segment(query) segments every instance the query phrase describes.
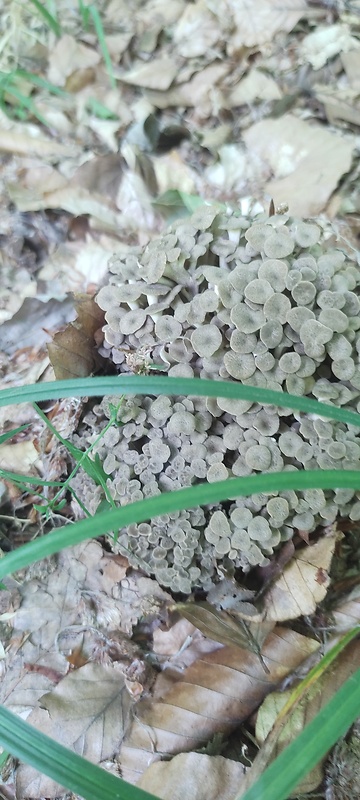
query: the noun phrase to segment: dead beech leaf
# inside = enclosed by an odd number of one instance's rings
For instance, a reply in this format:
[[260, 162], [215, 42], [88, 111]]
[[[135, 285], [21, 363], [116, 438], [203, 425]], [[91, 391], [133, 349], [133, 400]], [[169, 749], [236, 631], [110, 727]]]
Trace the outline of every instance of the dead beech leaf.
[[43, 467], [39, 453], [32, 441], [28, 440], [24, 440], [13, 444], [4, 444], [0, 445], [0, 468], [21, 474], [30, 475], [42, 474]]
[[[182, 603], [176, 605], [177, 611], [195, 626], [206, 636], [225, 645], [236, 646], [260, 655], [261, 646], [273, 627], [275, 623], [262, 620], [262, 615], [258, 613], [256, 608], [248, 603], [246, 605], [250, 607], [247, 614], [243, 616], [239, 611], [236, 616], [218, 609], [206, 602]], [[253, 608], [253, 614], [249, 613]]]
[[84, 377], [91, 375], [94, 365], [94, 358], [93, 356], [94, 346], [90, 344], [88, 337], [74, 326], [71, 322], [66, 329], [55, 334], [53, 338], [53, 342], [47, 345], [50, 361], [53, 367], [56, 379], [59, 380]]
[[302, 615], [314, 613], [316, 606], [325, 598], [330, 580], [327, 571], [331, 563], [335, 547], [340, 535], [336, 533], [329, 536], [324, 536], [315, 544], [301, 548], [284, 568], [282, 575], [278, 578], [268, 592], [264, 601], [267, 619], [275, 621], [283, 621], [297, 618]]
[[281, 98], [282, 94], [275, 80], [256, 68], [252, 68], [246, 76], [232, 88], [226, 99], [226, 106], [229, 108], [252, 103], [257, 99], [268, 100], [277, 100]]
[[[168, 669], [158, 677], [154, 691], [158, 700], [140, 700], [137, 706], [137, 714], [122, 744], [119, 757], [123, 778], [135, 784], [145, 768], [165, 754], [175, 754], [197, 748], [220, 731], [226, 735], [253, 711], [271, 689], [275, 685], [319, 647], [318, 643], [287, 629], [278, 627], [268, 637], [263, 648], [262, 655], [269, 670], [266, 674], [256, 655], [240, 648], [225, 646], [203, 656], [193, 663], [179, 676], [168, 676]], [[166, 692], [160, 692], [163, 684], [168, 687]]]
[[119, 76], [120, 80], [133, 85], [156, 90], [167, 90], [171, 85], [178, 71], [178, 67], [174, 58], [165, 57], [154, 58], [146, 64], [141, 64], [128, 72]]
[[148, 768], [139, 781], [138, 786], [164, 800], [182, 800], [186, 798], [193, 800], [233, 800], [238, 794], [245, 771], [245, 767], [239, 762], [233, 761], [220, 756], [212, 756], [192, 752], [177, 755], [171, 761], [167, 761], [154, 763]]
[[[98, 764], [114, 757], [118, 750], [127, 725], [130, 711], [133, 702], [126, 689], [124, 677], [113, 667], [90, 663], [66, 675], [51, 692], [43, 696], [39, 702], [42, 707], [32, 712], [26, 720], [32, 725], [93, 763]], [[21, 764], [17, 770], [16, 787], [16, 798], [37, 798], [44, 795], [49, 798], [56, 798], [60, 793], [58, 784], [45, 777], [41, 778], [38, 772], [28, 765]], [[41, 795], [33, 793], [39, 790], [38, 780], [41, 780]]]
[[75, 299], [75, 308], [77, 312], [77, 319], [63, 330], [54, 335], [53, 342], [47, 345], [50, 360], [54, 370], [56, 379], [60, 380], [75, 377], [84, 377], [90, 375], [93, 371], [97, 362], [97, 352], [95, 345], [94, 333], [102, 326], [104, 320], [103, 313], [92, 298], [85, 294], [76, 294]]
[[88, 46], [77, 40], [69, 34], [64, 34], [56, 43], [52, 50], [49, 51], [49, 59], [48, 80], [57, 86], [65, 86], [67, 78], [73, 73], [79, 69], [84, 69], [96, 66], [100, 62], [101, 56], [97, 50]]
[[32, 155], [41, 157], [44, 161], [57, 162], [64, 158], [76, 155], [78, 152], [77, 146], [72, 142], [71, 144], [64, 144], [54, 140], [41, 138], [9, 130], [2, 129], [0, 132], [0, 152], [7, 152], [13, 155], [26, 156], [27, 158]]
[[263, 165], [262, 169], [273, 173], [275, 178], [264, 185], [264, 191], [273, 198], [276, 207], [283, 203], [288, 203], [291, 214], [302, 217], [316, 216], [323, 210], [343, 174], [350, 169], [353, 150], [355, 142], [351, 138], [346, 140], [318, 125], [300, 119], [289, 113], [278, 119], [269, 119], [256, 123], [242, 133], [247, 149], [249, 158], [255, 158], [259, 170], [259, 162]]
[[301, 18], [308, 7], [305, 0], [298, 0], [294, 3], [289, 0], [284, 0], [280, 3], [276, 0], [257, 0], [256, 4], [249, 0], [223, 0], [216, 4], [216, 12], [220, 19], [223, 13], [233, 15], [235, 30], [230, 40], [228, 51], [230, 56], [243, 47], [252, 47], [270, 42], [279, 31], [290, 32]]
[[342, 600], [332, 612], [332, 617], [335, 624], [335, 628], [336, 632], [343, 633], [346, 631], [350, 630], [356, 625], [360, 625], [360, 586], [356, 586], [346, 598], [345, 596]]
[[351, 36], [349, 26], [345, 24], [339, 23], [333, 25], [319, 26], [302, 40], [299, 50], [301, 60], [306, 63], [310, 63], [315, 71], [324, 66], [328, 60], [341, 53], [345, 53], [360, 47], [358, 40]]
[[[335, 663], [335, 668], [328, 668], [315, 684], [311, 685], [306, 693], [286, 717], [275, 739], [275, 745], [266, 763], [279, 755], [288, 744], [296, 738], [303, 729], [329, 701], [343, 684], [358, 668], [360, 656], [360, 641], [353, 641], [338, 657]], [[281, 693], [273, 693], [267, 696], [258, 713], [256, 727], [256, 737], [260, 744], [264, 743], [273, 728], [276, 723], [277, 716], [291, 695], [291, 690]], [[315, 767], [297, 787], [292, 796], [314, 791], [322, 780], [322, 766], [323, 761]], [[251, 770], [252, 774], [251, 781], [254, 781], [266, 766], [261, 758], [262, 751], [260, 750], [258, 757], [261, 764], [258, 769], [255, 761]], [[250, 781], [250, 771], [248, 777]]]

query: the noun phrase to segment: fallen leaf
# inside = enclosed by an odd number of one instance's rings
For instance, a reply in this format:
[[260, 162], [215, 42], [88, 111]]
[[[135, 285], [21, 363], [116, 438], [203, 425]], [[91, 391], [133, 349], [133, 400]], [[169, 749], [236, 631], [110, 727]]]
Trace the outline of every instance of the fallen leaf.
[[327, 61], [340, 53], [345, 53], [360, 47], [358, 40], [352, 36], [348, 25], [341, 23], [331, 25], [321, 26], [303, 38], [299, 48], [300, 56], [303, 63], [310, 63], [315, 70], [319, 69], [327, 63]]
[[68, 34], [64, 34], [56, 43], [52, 50], [49, 51], [49, 57], [48, 80], [56, 86], [65, 86], [67, 78], [78, 69], [84, 69], [95, 66], [100, 62], [101, 57], [97, 50], [86, 45], [76, 39]]
[[[285, 718], [271, 754], [271, 760], [277, 757], [284, 749], [320, 711], [336, 693], [341, 686], [357, 669], [360, 656], [360, 641], [354, 641], [338, 657], [334, 668], [327, 669], [315, 684], [311, 685], [300, 701]], [[276, 723], [277, 716], [291, 696], [292, 690], [281, 693], [274, 692], [265, 699], [257, 715], [256, 730], [256, 737], [260, 745], [264, 743]], [[324, 759], [297, 786], [291, 797], [314, 791], [322, 781], [323, 775], [322, 766]], [[254, 761], [252, 780], [255, 780], [259, 773], [256, 763]], [[261, 760], [261, 773], [264, 768], [265, 764]], [[259, 762], [261, 757], [260, 749]]]
[[209, 603], [200, 601], [196, 603], [181, 603], [176, 605], [177, 611], [188, 620], [206, 636], [225, 645], [237, 646], [257, 654], [261, 660], [261, 646], [274, 626], [271, 620], [264, 620], [261, 614], [251, 605], [246, 614], [239, 612], [231, 614], [224, 611], [217, 609]]
[[196, 2], [187, 6], [176, 27], [174, 33], [174, 41], [178, 53], [184, 58], [194, 58], [205, 55], [213, 48], [216, 47], [224, 36], [223, 26], [219, 24], [219, 20], [216, 14], [212, 10], [207, 2], [203, 0], [197, 0]]
[[[113, 667], [90, 663], [64, 677], [52, 692], [42, 696], [39, 701], [41, 708], [34, 710], [27, 719], [28, 723], [93, 763], [99, 764], [114, 757], [118, 750], [127, 725], [130, 711], [133, 702], [126, 689], [124, 677]], [[37, 798], [44, 795], [48, 798], [55, 798], [62, 792], [63, 788], [46, 776], [41, 775], [30, 765], [20, 764], [16, 772], [16, 798]]]
[[308, 615], [313, 613], [318, 605], [326, 595], [330, 580], [327, 571], [330, 566], [336, 543], [339, 537], [338, 533], [327, 536], [322, 536], [317, 543], [306, 547], [296, 552], [292, 560], [285, 566], [282, 574], [275, 582], [266, 595], [264, 602], [266, 619], [276, 621], [283, 621], [297, 618], [302, 615]]
[[38, 156], [53, 163], [57, 162], [66, 157], [73, 156], [80, 152], [77, 146], [72, 143], [67, 145], [52, 139], [45, 139], [42, 137], [33, 136], [11, 130], [6, 130], [2, 129], [0, 132], [0, 151], [10, 153], [14, 155], [31, 156], [29, 155]]
[[360, 87], [360, 49], [352, 49], [348, 52], [341, 54], [341, 60], [351, 87], [357, 91], [359, 91]]
[[118, 76], [121, 81], [137, 86], [157, 90], [167, 90], [171, 85], [177, 73], [178, 69], [175, 59], [170, 57], [162, 57], [160, 58], [154, 58], [146, 64], [141, 64], [128, 72]]
[[275, 80], [268, 75], [253, 67], [245, 77], [240, 80], [232, 89], [226, 99], [226, 107], [231, 108], [246, 104], [252, 104], [256, 99], [267, 100], [276, 100], [281, 98], [282, 94]]
[[181, 676], [177, 675], [165, 694], [160, 691], [163, 682], [168, 688], [166, 670], [158, 678], [154, 689], [159, 700], [141, 700], [137, 706], [137, 715], [121, 746], [119, 760], [123, 777], [135, 784], [146, 767], [166, 754], [175, 754], [197, 748], [220, 731], [225, 735], [232, 730], [253, 711], [274, 685], [318, 648], [318, 643], [287, 629], [277, 628], [266, 640], [262, 654], [269, 671], [266, 674], [256, 655], [245, 650], [226, 646], [202, 657], [190, 665]]
[[279, 119], [268, 119], [257, 123], [242, 133], [248, 152], [248, 158], [257, 160], [257, 171], [261, 164], [266, 177], [272, 172], [276, 178], [266, 183], [264, 189], [274, 199], [275, 207], [287, 202], [291, 214], [302, 217], [316, 216], [323, 210], [342, 175], [350, 169], [355, 140], [351, 138], [346, 139], [330, 132], [316, 124], [311, 124], [287, 113]]
[[43, 465], [39, 453], [34, 444], [31, 440], [24, 440], [20, 442], [0, 445], [0, 469], [18, 473], [20, 475], [30, 475], [42, 474]]
[[245, 767], [240, 763], [218, 756], [210, 756], [193, 752], [176, 755], [170, 762], [161, 762], [153, 763], [145, 772], [137, 785], [144, 790], [151, 793], [164, 800], [182, 800], [186, 798], [193, 800], [233, 800], [238, 794], [245, 771]]
[[279, 31], [290, 32], [304, 15], [307, 9], [306, 0], [296, 0], [295, 4], [288, 0], [284, 0], [280, 3], [276, 0], [257, 0], [255, 5], [251, 0], [226, 0], [226, 2], [217, 2], [216, 7], [216, 13], [220, 18], [227, 14], [233, 15], [235, 30], [230, 39], [228, 46], [229, 56], [235, 53], [244, 46], [248, 47], [259, 46], [272, 41], [275, 36]]
[[75, 299], [75, 308], [77, 315], [75, 322], [69, 324], [64, 330], [57, 333], [53, 336], [53, 341], [47, 347], [51, 363], [57, 380], [90, 376], [99, 361], [98, 353], [95, 344], [95, 332], [101, 328], [104, 322], [104, 316], [94, 299], [84, 294], [76, 294]]
[[44, 345], [50, 338], [47, 329], [56, 328], [65, 323], [74, 316], [73, 303], [69, 298], [61, 301], [50, 299], [44, 302], [36, 298], [29, 297], [24, 299], [20, 308], [11, 319], [3, 323], [1, 327], [2, 338], [1, 343], [2, 350], [10, 355], [20, 349], [34, 345]]

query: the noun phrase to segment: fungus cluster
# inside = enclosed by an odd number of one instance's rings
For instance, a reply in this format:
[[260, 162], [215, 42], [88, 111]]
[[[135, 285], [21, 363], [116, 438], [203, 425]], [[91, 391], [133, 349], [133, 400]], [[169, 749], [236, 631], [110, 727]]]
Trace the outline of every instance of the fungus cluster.
[[[134, 249], [124, 259], [112, 258], [110, 283], [100, 290], [96, 300], [105, 313], [104, 343], [102, 351], [123, 372], [132, 372], [131, 354], [144, 354], [136, 363], [159, 365], [168, 375], [233, 380], [245, 384], [303, 395], [360, 411], [360, 336], [359, 267], [339, 249], [327, 245], [326, 234], [319, 225], [281, 215], [250, 221], [234, 211], [223, 212], [212, 206], [203, 206], [188, 220], [175, 223], [168, 232], [142, 249]], [[108, 477], [108, 488], [118, 506], [204, 481], [213, 482], [233, 476], [307, 469], [360, 469], [360, 447], [355, 428], [339, 423], [245, 400], [163, 396], [127, 398], [121, 410], [122, 427], [113, 425], [96, 447]], [[350, 490], [324, 491], [316, 489], [301, 492], [287, 491], [241, 498], [217, 505], [177, 512], [120, 531], [117, 547], [154, 574], [162, 585], [187, 594], [194, 586], [209, 588], [221, 569], [231, 570], [266, 564], [275, 546], [293, 536], [294, 528], [310, 532], [318, 525], [327, 525], [340, 515], [360, 520], [360, 494]], [[108, 421], [110, 398], [106, 398], [85, 417], [82, 437], [90, 443]], [[99, 503], [100, 495], [83, 482], [83, 502]]]

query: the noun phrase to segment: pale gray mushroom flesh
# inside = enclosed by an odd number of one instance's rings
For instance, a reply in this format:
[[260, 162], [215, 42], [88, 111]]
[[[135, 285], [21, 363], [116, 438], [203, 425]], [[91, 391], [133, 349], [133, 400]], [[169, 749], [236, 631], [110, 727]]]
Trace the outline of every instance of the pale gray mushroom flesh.
[[[125, 257], [111, 259], [109, 283], [98, 291], [97, 302], [105, 314], [103, 353], [122, 372], [146, 371], [148, 363], [160, 365], [168, 375], [239, 381], [243, 384], [286, 391], [360, 411], [360, 304], [359, 300], [360, 274], [356, 256], [323, 222], [304, 221], [284, 215], [246, 219], [237, 210], [205, 205], [187, 219], [178, 221], [144, 248], [135, 248]], [[356, 427], [282, 408], [237, 400], [189, 397], [137, 396], [126, 399], [120, 413], [123, 426], [113, 425], [95, 447], [107, 475], [109, 490], [117, 506], [206, 481], [213, 482], [234, 476], [308, 469], [360, 469], [360, 445]], [[174, 592], [189, 593], [196, 587], [208, 590], [223, 574], [267, 564], [275, 549], [299, 530], [309, 532], [332, 523], [339, 517], [360, 520], [360, 493], [345, 489], [330, 491], [314, 489], [263, 494], [168, 514], [121, 530], [115, 548]], [[76, 443], [90, 445], [109, 420], [109, 404], [119, 398], [106, 398], [85, 416]], [[94, 513], [104, 494], [84, 473], [74, 483], [83, 503]]]

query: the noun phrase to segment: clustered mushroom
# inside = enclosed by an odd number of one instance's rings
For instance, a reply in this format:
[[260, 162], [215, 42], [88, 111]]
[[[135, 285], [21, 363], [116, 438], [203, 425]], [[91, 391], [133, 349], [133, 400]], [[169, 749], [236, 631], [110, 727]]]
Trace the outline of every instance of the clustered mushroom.
[[[110, 282], [100, 290], [96, 300], [105, 313], [103, 354], [112, 360], [120, 372], [131, 372], [130, 352], [143, 353], [170, 376], [233, 380], [246, 384], [310, 397], [360, 411], [360, 304], [358, 296], [360, 277], [357, 261], [342, 251], [341, 244], [329, 244], [326, 226], [281, 215], [253, 220], [242, 217], [238, 211], [205, 205], [190, 218], [173, 224], [169, 231], [143, 248], [135, 248], [124, 258], [112, 258]], [[145, 396], [126, 399], [120, 411], [122, 426], [112, 425], [94, 449], [101, 457], [112, 497], [118, 506], [204, 481], [213, 482], [234, 476], [308, 469], [360, 469], [360, 448], [355, 428], [342, 423], [304, 415], [290, 409], [222, 398]], [[256, 495], [206, 507], [176, 512], [119, 531], [116, 548], [176, 592], [188, 593], [195, 587], [210, 588], [221, 572], [267, 564], [275, 547], [292, 537], [296, 529], [311, 532], [316, 526], [332, 524], [338, 515], [360, 520], [360, 494], [352, 490], [323, 491], [316, 489], [299, 492], [285, 491]], [[78, 441], [91, 443], [108, 421], [111, 398], [106, 398], [85, 417]], [[85, 476], [77, 477], [76, 490], [94, 512], [101, 499], [101, 491]]]

